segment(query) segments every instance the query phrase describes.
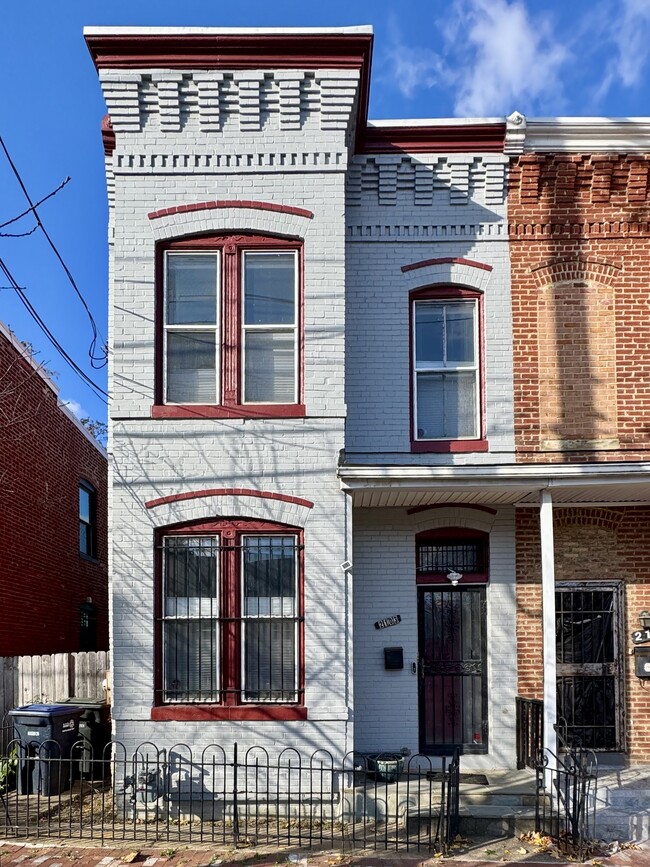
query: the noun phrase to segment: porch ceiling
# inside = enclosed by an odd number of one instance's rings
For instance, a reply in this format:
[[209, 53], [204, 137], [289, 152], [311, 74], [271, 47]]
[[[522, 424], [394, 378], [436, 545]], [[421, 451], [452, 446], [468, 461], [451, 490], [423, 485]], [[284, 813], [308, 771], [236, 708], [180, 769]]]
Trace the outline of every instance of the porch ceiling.
[[420, 506], [462, 503], [495, 507], [508, 505], [531, 506], [539, 504], [541, 491], [549, 490], [556, 505], [643, 505], [650, 504], [650, 463], [628, 465], [614, 464], [586, 465], [512, 465], [479, 467], [383, 466], [371, 465], [343, 466], [338, 469], [341, 488], [351, 494], [353, 505], [359, 507], [386, 508], [394, 507], [411, 508]]

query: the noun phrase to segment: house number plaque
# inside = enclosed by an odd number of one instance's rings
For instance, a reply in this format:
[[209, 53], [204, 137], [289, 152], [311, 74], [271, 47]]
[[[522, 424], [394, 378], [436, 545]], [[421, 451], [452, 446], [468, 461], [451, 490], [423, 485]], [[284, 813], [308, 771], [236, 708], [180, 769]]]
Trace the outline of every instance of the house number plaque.
[[634, 645], [650, 642], [650, 629], [645, 629], [632, 631], [632, 641]]
[[401, 622], [401, 615], [397, 614], [377, 621], [374, 624], [375, 629], [382, 629], [396, 625]]

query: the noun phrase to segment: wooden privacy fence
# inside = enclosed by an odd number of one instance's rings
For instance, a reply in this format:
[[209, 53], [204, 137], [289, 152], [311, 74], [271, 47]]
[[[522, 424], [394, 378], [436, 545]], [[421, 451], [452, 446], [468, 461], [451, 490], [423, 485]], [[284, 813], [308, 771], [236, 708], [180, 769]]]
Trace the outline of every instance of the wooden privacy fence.
[[47, 655], [12, 657], [0, 657], [0, 723], [9, 710], [15, 707], [33, 703], [61, 702], [71, 697], [94, 699], [102, 699], [106, 694], [104, 687], [109, 661], [108, 651], [68, 653]]

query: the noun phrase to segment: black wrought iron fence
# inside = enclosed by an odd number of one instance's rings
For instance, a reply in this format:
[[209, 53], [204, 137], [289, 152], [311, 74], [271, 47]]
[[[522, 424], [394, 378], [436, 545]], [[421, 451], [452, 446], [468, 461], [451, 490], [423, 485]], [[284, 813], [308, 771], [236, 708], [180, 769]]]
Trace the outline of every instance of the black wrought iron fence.
[[536, 830], [554, 840], [562, 853], [584, 861], [591, 855], [591, 848], [596, 836], [596, 812], [598, 769], [596, 755], [590, 750], [575, 748], [569, 750], [559, 758], [549, 750], [545, 750], [536, 767], [537, 788], [536, 811]]
[[516, 696], [516, 734], [517, 768], [522, 769], [526, 767], [533, 769], [540, 760], [543, 748], [543, 701], [541, 700]]
[[367, 755], [352, 753], [337, 761], [326, 749], [305, 755], [291, 748], [272, 756], [265, 748], [209, 745], [199, 753], [183, 743], [165, 750], [146, 742], [130, 754], [121, 743], [111, 742], [99, 756], [86, 740], [75, 744], [69, 757], [62, 757], [57, 742], [31, 743], [11, 741], [0, 760], [7, 773], [0, 780], [0, 836], [85, 838], [106, 842], [117, 840], [199, 842], [228, 845], [290, 847], [427, 848], [444, 852], [458, 830], [459, 758], [414, 755], [407, 758], [395, 753]]

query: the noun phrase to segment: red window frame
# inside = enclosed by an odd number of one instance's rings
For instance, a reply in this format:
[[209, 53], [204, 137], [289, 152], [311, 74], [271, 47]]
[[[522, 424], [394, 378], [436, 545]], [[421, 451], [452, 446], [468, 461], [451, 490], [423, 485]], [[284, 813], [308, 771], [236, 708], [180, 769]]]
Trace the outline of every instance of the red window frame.
[[[155, 648], [155, 696], [151, 719], [162, 720], [299, 720], [307, 718], [307, 709], [304, 704], [305, 683], [304, 612], [304, 557], [303, 532], [301, 528], [277, 523], [240, 519], [193, 522], [160, 529], [155, 532], [155, 596], [154, 611], [156, 627]], [[164, 702], [163, 661], [164, 657], [163, 618], [163, 541], [166, 537], [219, 535], [221, 544], [219, 593], [220, 627], [218, 639], [219, 669], [221, 702]], [[240, 594], [241, 538], [246, 535], [295, 536], [297, 549], [297, 587], [298, 611], [296, 702], [243, 702], [241, 677], [242, 663], [241, 645], [242, 625]]]
[[416, 534], [415, 541], [415, 568], [417, 585], [447, 585], [450, 590], [454, 588], [450, 582], [447, 571], [441, 572], [434, 571], [426, 572], [418, 570], [420, 545], [430, 542], [441, 545], [468, 544], [478, 544], [481, 570], [463, 572], [457, 585], [487, 584], [489, 580], [489, 534], [481, 530], [452, 527], [446, 527], [423, 531]]
[[[159, 243], [156, 248], [156, 327], [154, 404], [151, 411], [152, 418], [248, 418], [305, 417], [303, 393], [303, 244], [299, 240], [248, 233], [233, 234], [185, 237]], [[296, 359], [297, 399], [295, 403], [275, 404], [244, 403], [242, 397], [242, 354], [241, 350], [243, 253], [248, 251], [257, 252], [263, 251], [296, 252], [298, 263], [298, 288], [296, 318], [297, 334]], [[221, 252], [219, 299], [220, 376], [217, 384], [220, 398], [216, 404], [166, 404], [164, 392], [165, 335], [165, 262], [167, 252], [217, 252]]]
[[[488, 450], [485, 422], [486, 415], [484, 369], [484, 297], [482, 292], [464, 287], [450, 286], [435, 286], [416, 289], [409, 294], [409, 335], [410, 357], [409, 371], [410, 429], [411, 451], [415, 453], [455, 453], [484, 452]], [[478, 415], [479, 435], [475, 438], [427, 440], [416, 438], [415, 377], [415, 357], [414, 312], [416, 302], [425, 300], [444, 301], [468, 300], [475, 303], [477, 310], [476, 321], [478, 333], [478, 375], [477, 379], [478, 395]]]

